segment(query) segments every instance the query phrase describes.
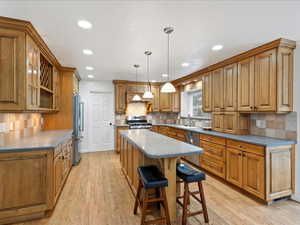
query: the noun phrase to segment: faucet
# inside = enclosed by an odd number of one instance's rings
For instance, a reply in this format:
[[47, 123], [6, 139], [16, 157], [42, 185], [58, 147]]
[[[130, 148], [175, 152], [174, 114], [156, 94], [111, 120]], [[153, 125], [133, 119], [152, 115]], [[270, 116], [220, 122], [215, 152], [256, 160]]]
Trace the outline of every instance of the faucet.
[[190, 114], [188, 114], [188, 123], [185, 125], [190, 127], [193, 126], [193, 122], [191, 118]]

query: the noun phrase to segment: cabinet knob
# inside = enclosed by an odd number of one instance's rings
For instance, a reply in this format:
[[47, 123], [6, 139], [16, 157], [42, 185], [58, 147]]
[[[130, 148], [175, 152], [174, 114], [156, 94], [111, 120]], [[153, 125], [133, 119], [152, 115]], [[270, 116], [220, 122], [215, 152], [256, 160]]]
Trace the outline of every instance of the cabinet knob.
[[238, 153], [238, 156], [242, 156], [242, 154], [240, 153]]

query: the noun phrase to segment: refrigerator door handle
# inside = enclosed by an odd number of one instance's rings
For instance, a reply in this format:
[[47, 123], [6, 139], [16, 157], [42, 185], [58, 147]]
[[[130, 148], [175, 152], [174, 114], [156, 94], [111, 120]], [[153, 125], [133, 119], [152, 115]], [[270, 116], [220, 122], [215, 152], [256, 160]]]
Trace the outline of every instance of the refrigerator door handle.
[[84, 102], [80, 102], [80, 131], [84, 131], [84, 124], [85, 126], [84, 121]]

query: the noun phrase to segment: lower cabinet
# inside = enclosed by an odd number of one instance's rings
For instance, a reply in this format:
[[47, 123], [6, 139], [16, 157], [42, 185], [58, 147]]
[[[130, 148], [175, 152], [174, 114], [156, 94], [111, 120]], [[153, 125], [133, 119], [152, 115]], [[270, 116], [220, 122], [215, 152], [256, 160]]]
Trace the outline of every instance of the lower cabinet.
[[119, 126], [115, 127], [115, 151], [118, 153], [120, 153], [121, 140], [121, 136], [119, 132], [122, 130], [126, 130], [129, 128], [126, 126]]
[[72, 140], [68, 140], [67, 142], [59, 146], [55, 149], [45, 150], [40, 150], [16, 152], [0, 153], [0, 224], [6, 224], [13, 223], [45, 217], [50, 212], [54, 209], [56, 202], [71, 168], [72, 162]]

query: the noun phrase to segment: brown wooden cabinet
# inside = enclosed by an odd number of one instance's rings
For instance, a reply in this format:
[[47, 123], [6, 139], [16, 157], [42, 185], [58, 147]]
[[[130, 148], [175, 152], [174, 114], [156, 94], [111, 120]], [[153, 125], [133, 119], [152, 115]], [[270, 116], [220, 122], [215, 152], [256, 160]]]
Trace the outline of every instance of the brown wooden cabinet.
[[172, 94], [172, 112], [180, 112], [180, 96], [181, 92], [180, 94], [180, 90], [181, 89], [177, 88], [175, 93]]
[[172, 94], [168, 93], [161, 93], [160, 91], [160, 111], [163, 112], [172, 112]]
[[276, 111], [276, 54], [276, 49], [272, 49], [274, 50], [267, 51], [256, 56], [255, 57], [255, 83], [254, 87], [255, 93], [255, 111], [261, 111], [259, 112], [268, 111]]
[[16, 222], [34, 219], [44, 217], [48, 211], [52, 211], [60, 194], [66, 180], [72, 165], [72, 141], [71, 139], [55, 148], [56, 149], [14, 152], [0, 153], [0, 188], [1, 192], [0, 199], [0, 224], [16, 223]]
[[247, 134], [249, 133], [250, 123], [249, 115], [245, 114], [241, 114], [237, 112], [213, 112], [212, 115], [212, 127], [214, 131], [235, 134]]
[[237, 64], [232, 64], [225, 67], [224, 68], [224, 74], [223, 78], [224, 86], [224, 110], [227, 112], [232, 112], [237, 111], [237, 68]]
[[53, 71], [53, 109], [58, 111], [60, 107], [60, 97], [61, 93], [59, 92], [61, 92], [60, 85], [61, 84], [59, 71], [54, 66]]
[[26, 37], [24, 32], [19, 31], [0, 28], [0, 58], [1, 56], [0, 65], [0, 110], [24, 110], [26, 106], [25, 87], [26, 78], [25, 75], [25, 66], [26, 54], [25, 43]]
[[202, 80], [203, 89], [202, 108], [204, 112], [212, 112], [213, 108], [212, 101], [213, 95], [212, 78], [212, 74], [210, 73], [206, 73], [208, 74], [203, 75]]
[[231, 183], [239, 187], [242, 187], [243, 185], [243, 161], [242, 152], [239, 150], [227, 147], [226, 152], [226, 180]]
[[216, 112], [224, 111], [224, 84], [223, 67], [212, 72], [212, 76], [213, 98], [213, 111]]
[[152, 100], [151, 99], [152, 105], [152, 111], [155, 112], [159, 112], [160, 110], [160, 86], [156, 85], [152, 85], [151, 88], [153, 95], [154, 96]]
[[124, 113], [126, 109], [126, 88], [127, 88], [126, 84], [119, 83], [121, 84], [115, 84], [115, 111], [118, 113]]
[[255, 80], [254, 73], [254, 57], [250, 57], [238, 63], [238, 111], [252, 111], [254, 108], [254, 96], [255, 92], [254, 87], [254, 78]]
[[116, 127], [115, 128], [115, 150], [118, 154], [121, 150], [121, 138], [120, 131], [123, 130], [127, 130], [128, 128], [128, 126], [118, 126]]

